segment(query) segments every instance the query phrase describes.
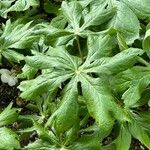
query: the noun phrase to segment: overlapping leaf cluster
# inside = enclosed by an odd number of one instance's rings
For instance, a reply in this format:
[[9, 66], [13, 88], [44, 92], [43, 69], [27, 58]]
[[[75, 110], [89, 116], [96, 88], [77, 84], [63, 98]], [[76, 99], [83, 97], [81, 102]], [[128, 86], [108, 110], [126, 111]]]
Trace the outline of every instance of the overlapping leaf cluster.
[[[18, 133], [22, 137], [27, 134], [28, 136], [35, 132], [38, 136], [34, 142], [29, 143], [23, 149], [42, 149], [46, 150], [53, 149], [60, 149], [79, 150], [83, 149], [90, 150], [95, 149], [99, 150], [104, 149], [127, 150], [129, 149], [133, 138], [139, 140], [145, 147], [150, 148], [149, 104], [150, 100], [150, 90], [149, 86], [150, 80], [150, 67], [149, 63], [150, 53], [150, 25], [148, 24], [150, 20], [150, 0], [144, 0], [66, 0], [62, 2], [60, 7], [52, 2], [44, 1], [41, 5], [41, 1], [31, 0], [32, 1], [22, 0], [11, 1], [3, 0], [0, 3], [0, 15], [5, 18], [11, 18], [1, 27], [0, 36], [0, 52], [1, 62], [5, 59], [11, 62], [16, 62], [24, 65], [21, 72], [17, 77], [23, 80], [18, 87], [21, 92], [20, 97], [28, 102], [25, 109], [32, 109], [32, 115], [17, 115], [16, 108], [12, 108], [11, 103], [0, 115], [1, 124], [0, 144], [0, 148], [9, 147], [6, 149], [20, 148], [21, 138], [19, 139], [16, 133], [5, 127], [3, 127], [16, 121], [25, 125], [19, 126]], [[38, 9], [42, 7], [46, 13], [56, 15], [48, 22], [44, 16], [39, 15]], [[113, 140], [106, 144], [107, 138], [111, 136], [111, 132], [114, 135]], [[2, 136], [5, 135], [8, 140], [3, 141]], [[18, 12], [25, 14], [22, 18]], [[54, 4], [54, 9], [50, 9]], [[16, 14], [13, 19], [13, 13]]]

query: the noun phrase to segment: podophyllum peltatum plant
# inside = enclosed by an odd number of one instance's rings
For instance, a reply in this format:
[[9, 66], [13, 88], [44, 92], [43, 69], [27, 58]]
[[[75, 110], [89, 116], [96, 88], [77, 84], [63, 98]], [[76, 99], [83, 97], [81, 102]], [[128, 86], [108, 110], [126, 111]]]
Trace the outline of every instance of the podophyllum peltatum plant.
[[[150, 148], [150, 124], [149, 110], [144, 108], [147, 107], [150, 100], [150, 90], [149, 86], [150, 82], [150, 66], [149, 62], [150, 54], [150, 25], [148, 24], [150, 20], [150, 0], [65, 0], [59, 5], [54, 4], [48, 0], [42, 1], [31, 0], [31, 2], [26, 0], [23, 1], [19, 0], [9, 2], [5, 0], [0, 1], [0, 16], [7, 18], [9, 15], [12, 21], [8, 20], [2, 27], [0, 34], [0, 55], [11, 62], [17, 62], [23, 64], [22, 73], [18, 74], [18, 78], [23, 80], [18, 87], [21, 92], [20, 97], [28, 102], [26, 107], [32, 110], [33, 114], [26, 115], [22, 114], [13, 119], [9, 122], [11, 118], [7, 118], [9, 124], [15, 121], [23, 123], [16, 133], [21, 136], [25, 134], [30, 135], [35, 131], [38, 136], [34, 141], [22, 148], [26, 149], [31, 149], [55, 150], [59, 149], [78, 150], [113, 150], [129, 150], [132, 139], [138, 139], [145, 147]], [[8, 132], [14, 132], [7, 128], [1, 127], [2, 135], [6, 133], [8, 141], [4, 142], [8, 149], [18, 148], [21, 141], [17, 136], [15, 132], [9, 137]], [[39, 14], [39, 8], [52, 15], [52, 19], [48, 22], [45, 17]], [[7, 114], [12, 109], [11, 104], [0, 116], [5, 112]], [[22, 18], [18, 12], [26, 14]], [[107, 137], [113, 137], [109, 143]], [[13, 19], [13, 13], [16, 14]], [[30, 6], [33, 9], [29, 10]], [[5, 148], [0, 145], [0, 148]], [[1, 125], [7, 125], [7, 123]]]

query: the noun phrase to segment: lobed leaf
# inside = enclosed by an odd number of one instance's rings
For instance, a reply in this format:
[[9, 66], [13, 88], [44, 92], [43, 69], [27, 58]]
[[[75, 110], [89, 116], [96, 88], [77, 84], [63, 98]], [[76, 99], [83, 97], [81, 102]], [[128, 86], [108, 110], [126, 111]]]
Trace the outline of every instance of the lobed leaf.
[[16, 134], [16, 133], [9, 129], [5, 127], [1, 128], [0, 129], [0, 149], [8, 149], [6, 150], [20, 149], [21, 148], [19, 142], [19, 138]]
[[138, 19], [131, 9], [125, 4], [119, 1], [116, 1], [115, 4], [117, 8], [117, 11], [113, 18], [111, 19], [109, 23], [109, 27], [113, 27], [115, 29], [124, 37], [126, 42], [128, 43], [126, 44], [132, 44], [135, 40], [139, 38], [140, 25]]
[[86, 104], [89, 112], [92, 117], [95, 118], [95, 119], [102, 131], [108, 131], [113, 126], [114, 122], [115, 119], [124, 120], [126, 119], [126, 116], [125, 116], [123, 111], [120, 106], [116, 103], [114, 97], [113, 97], [109, 87], [109, 85], [107, 81], [101, 78], [102, 79], [94, 79], [86, 75], [81, 75], [80, 80], [82, 87], [82, 89], [83, 95], [86, 100]]
[[139, 18], [142, 19], [150, 17], [150, 10], [149, 9], [150, 5], [150, 1], [148, 0], [141, 0], [143, 1], [139, 0], [122, 0], [124, 3], [128, 5]]
[[58, 133], [62, 133], [70, 129], [76, 122], [78, 118], [78, 111], [77, 94], [78, 96], [77, 89], [77, 83], [76, 79], [72, 79], [66, 88], [64, 92], [65, 92], [64, 97], [63, 95], [62, 101], [59, 108], [58, 108], [48, 120], [46, 124], [46, 126], [48, 126], [53, 125]]

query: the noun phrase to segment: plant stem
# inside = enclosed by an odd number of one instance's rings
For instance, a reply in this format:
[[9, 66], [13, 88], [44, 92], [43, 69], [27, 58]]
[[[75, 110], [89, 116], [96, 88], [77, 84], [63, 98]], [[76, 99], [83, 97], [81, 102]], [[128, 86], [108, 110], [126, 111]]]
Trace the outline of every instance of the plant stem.
[[138, 62], [139, 62], [145, 65], [145, 66], [149, 66], [150, 64], [142, 58], [138, 56], [137, 58]]
[[81, 49], [79, 40], [79, 36], [77, 35], [76, 34], [76, 39], [78, 47], [79, 54], [83, 64], [84, 58], [83, 60], [83, 55]]

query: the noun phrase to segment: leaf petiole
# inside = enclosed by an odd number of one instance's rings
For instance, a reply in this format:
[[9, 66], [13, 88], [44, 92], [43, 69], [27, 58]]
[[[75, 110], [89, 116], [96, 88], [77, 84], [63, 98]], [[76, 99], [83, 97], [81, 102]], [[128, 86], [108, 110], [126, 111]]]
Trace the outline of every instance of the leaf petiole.
[[76, 35], [76, 39], [78, 47], [79, 54], [83, 64], [84, 61], [83, 56], [83, 54], [82, 53], [80, 44], [79, 37], [80, 36]]

